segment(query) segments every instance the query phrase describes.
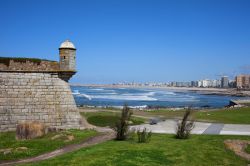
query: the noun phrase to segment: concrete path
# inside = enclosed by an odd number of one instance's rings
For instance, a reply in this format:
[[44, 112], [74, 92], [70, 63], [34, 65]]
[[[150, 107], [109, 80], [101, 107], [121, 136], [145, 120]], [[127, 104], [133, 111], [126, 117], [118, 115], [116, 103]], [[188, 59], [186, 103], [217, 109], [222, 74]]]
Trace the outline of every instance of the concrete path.
[[213, 123], [215, 124], [211, 124], [203, 133], [204, 134], [220, 134], [220, 132], [224, 126], [224, 124], [219, 124]]
[[[195, 126], [191, 133], [194, 134], [207, 134], [226, 135], [250, 135], [250, 125], [227, 124], [211, 123], [195, 122]], [[165, 133], [174, 134], [176, 130], [176, 125], [177, 121], [175, 120], [168, 120], [160, 122], [159, 123], [155, 125], [145, 124], [134, 126], [131, 127], [131, 129], [142, 129], [146, 127], [146, 128], [154, 133]]]
[[67, 153], [78, 150], [82, 148], [87, 147], [101, 143], [115, 138], [115, 136], [114, 132], [106, 132], [108, 133], [92, 137], [86, 140], [81, 143], [77, 144], [69, 145], [57, 150], [43, 154], [38, 156], [25, 159], [20, 159], [20, 160], [1, 162], [0, 160], [0, 166], [8, 166], [12, 165], [21, 164], [27, 163], [40, 161], [48, 159]]

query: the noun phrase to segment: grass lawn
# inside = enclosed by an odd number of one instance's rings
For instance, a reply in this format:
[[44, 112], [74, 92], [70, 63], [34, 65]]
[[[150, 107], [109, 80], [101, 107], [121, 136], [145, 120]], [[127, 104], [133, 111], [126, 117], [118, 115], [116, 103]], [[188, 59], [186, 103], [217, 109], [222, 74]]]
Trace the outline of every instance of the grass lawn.
[[246, 149], [246, 152], [250, 154], [250, 145], [248, 145]]
[[[8, 132], [0, 133], [0, 149], [12, 148], [12, 152], [4, 155], [3, 152], [0, 152], [0, 161], [5, 160], [9, 160], [25, 158], [38, 155], [47, 152], [52, 151], [59, 148], [69, 144], [78, 143], [90, 137], [98, 134], [96, 131], [92, 130], [70, 130], [68, 131], [64, 131], [55, 133], [50, 133], [40, 138], [38, 138], [30, 140], [21, 140], [17, 141], [15, 138], [15, 132]], [[66, 136], [68, 135], [72, 135], [74, 136], [74, 140], [66, 142], [65, 143]], [[59, 134], [64, 134], [65, 138], [63, 137], [53, 140], [51, 140], [52, 137]], [[25, 150], [22, 151], [15, 149], [19, 147], [26, 147], [29, 149]]]
[[218, 122], [224, 123], [241, 124], [250, 124], [250, 107], [248, 107], [246, 108], [226, 109], [222, 109], [217, 111], [212, 111], [196, 112], [195, 114], [195, 118], [199, 120], [206, 120]]
[[[223, 123], [242, 124], [250, 124], [250, 107], [245, 107], [247, 108], [224, 109], [214, 110], [209, 110], [195, 111], [193, 115], [195, 119], [195, 120], [199, 121], [216, 122]], [[135, 116], [136, 115], [139, 115], [151, 117], [161, 117], [167, 119], [177, 118], [181, 118], [183, 116], [184, 112], [183, 110], [179, 110], [175, 111], [160, 109], [162, 110], [148, 111], [134, 111]]]
[[166, 119], [179, 118], [183, 116], [184, 112], [183, 110], [179, 110], [175, 111], [166, 109], [160, 109], [158, 110], [142, 111], [134, 111], [134, 114], [137, 115], [151, 117], [161, 117]]
[[[108, 126], [113, 127], [120, 117], [120, 112], [116, 113], [117, 112], [88, 112], [86, 113], [81, 113], [87, 120], [90, 124], [103, 127]], [[140, 124], [144, 123], [144, 119], [135, 117], [132, 117], [131, 120], [131, 124], [134, 125]]]
[[[230, 108], [230, 109], [226, 108], [215, 110], [206, 110], [194, 111], [193, 117], [194, 115], [195, 120], [199, 121], [212, 122], [224, 123], [239, 124], [250, 124], [250, 107], [245, 107], [247, 108], [233, 108], [235, 109]], [[89, 123], [97, 124], [98, 125], [102, 126], [102, 124], [98, 124], [98, 122], [101, 123], [105, 123], [104, 126], [109, 126], [108, 122], [114, 121], [116, 117], [113, 116], [119, 116], [121, 111], [122, 110], [119, 110], [101, 109], [105, 111], [98, 112], [94, 112], [82, 113], [87, 119], [91, 116], [98, 115], [97, 117], [93, 117], [89, 119]], [[169, 119], [182, 118], [184, 113], [184, 110], [178, 110], [174, 111], [165, 109], [160, 109], [158, 110], [143, 111], [135, 110], [133, 111], [133, 115], [148, 117], [160, 117], [164, 119]], [[135, 118], [132, 120], [137, 120], [139, 121], [137, 124], [142, 122], [145, 119], [139, 118]], [[107, 122], [103, 122], [106, 120]], [[114, 111], [112, 112], [109, 111]]]
[[152, 138], [150, 143], [138, 143], [132, 140], [128, 141], [110, 141], [90, 147], [73, 152], [45, 161], [29, 164], [37, 166], [54, 165], [71, 165], [94, 166], [101, 166], [105, 165], [112, 166], [161, 166], [165, 165], [192, 166], [223, 166], [227, 165], [236, 166], [246, 166], [249, 162], [235, 155], [232, 151], [225, 149], [223, 141], [226, 139], [241, 139], [250, 140], [250, 136], [227, 136], [205, 135], [193, 135], [189, 140], [179, 140], [174, 138], [173, 135], [153, 134]]

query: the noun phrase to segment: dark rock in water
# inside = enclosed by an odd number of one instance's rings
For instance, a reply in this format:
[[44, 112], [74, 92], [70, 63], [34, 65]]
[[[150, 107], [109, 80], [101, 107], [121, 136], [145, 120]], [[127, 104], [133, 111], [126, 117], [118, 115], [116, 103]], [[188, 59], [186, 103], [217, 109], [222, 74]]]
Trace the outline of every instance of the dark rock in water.
[[210, 108], [212, 106], [208, 105], [204, 105], [200, 107], [204, 108]]
[[163, 109], [170, 108], [167, 106], [159, 106], [155, 105], [157, 106], [152, 105], [148, 105], [147, 108], [148, 109]]

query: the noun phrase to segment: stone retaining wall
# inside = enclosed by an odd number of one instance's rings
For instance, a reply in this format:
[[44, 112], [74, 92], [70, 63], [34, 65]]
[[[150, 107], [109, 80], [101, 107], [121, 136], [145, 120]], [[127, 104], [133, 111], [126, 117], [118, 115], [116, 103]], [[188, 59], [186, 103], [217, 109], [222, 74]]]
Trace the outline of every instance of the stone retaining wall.
[[0, 72], [0, 131], [6, 131], [15, 130], [16, 126], [19, 122], [28, 121], [38, 121], [44, 123], [46, 125], [51, 127], [67, 129], [72, 128], [82, 128], [82, 120], [77, 108], [68, 83], [63, 80], [59, 78], [58, 73], [36, 73], [14, 72]]

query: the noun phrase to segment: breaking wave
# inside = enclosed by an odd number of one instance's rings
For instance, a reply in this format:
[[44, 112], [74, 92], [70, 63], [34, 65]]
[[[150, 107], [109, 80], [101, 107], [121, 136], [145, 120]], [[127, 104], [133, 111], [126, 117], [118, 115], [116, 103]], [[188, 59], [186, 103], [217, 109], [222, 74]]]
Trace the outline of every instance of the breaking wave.
[[[72, 93], [72, 94], [77, 96], [79, 97], [83, 97], [89, 100], [96, 99], [102, 99], [119, 100], [125, 100], [142, 101], [157, 101], [158, 99], [151, 97], [150, 97], [146, 95], [130, 95], [132, 94], [115, 95], [113, 95], [117, 93], [112, 93], [112, 95], [88, 95], [83, 93], [79, 93], [79, 92], [77, 93]], [[109, 94], [111, 94], [110, 92]]]
[[78, 90], [75, 90], [71, 93], [74, 95], [79, 95], [80, 94]]
[[87, 98], [85, 99], [92, 100], [92, 97], [90, 95], [84, 94], [79, 94], [76, 96]]
[[119, 100], [127, 100], [142, 101], [157, 101], [158, 99], [144, 95], [145, 96], [137, 95], [131, 95], [125, 94], [127, 95], [94, 95], [90, 97], [98, 99], [104, 99]]
[[95, 88], [97, 89], [92, 89], [90, 90], [99, 91], [103, 91], [105, 89], [99, 88]]
[[[148, 107], [147, 105], [139, 105], [137, 106], [128, 106], [129, 108], [136, 109], [144, 109]], [[116, 108], [121, 109], [125, 106], [110, 106], [114, 108]]]

